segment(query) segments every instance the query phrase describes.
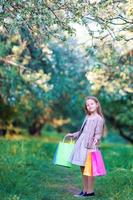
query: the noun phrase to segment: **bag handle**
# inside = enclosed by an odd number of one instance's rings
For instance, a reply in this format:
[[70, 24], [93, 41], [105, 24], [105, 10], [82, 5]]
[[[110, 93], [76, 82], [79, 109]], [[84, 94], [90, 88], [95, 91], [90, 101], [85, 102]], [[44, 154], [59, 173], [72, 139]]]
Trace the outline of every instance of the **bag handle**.
[[[64, 143], [67, 136], [64, 136], [63, 140], [63, 144]], [[70, 140], [70, 143], [73, 143], [72, 137]]]
[[95, 145], [93, 148], [94, 151], [97, 151], [101, 149], [99, 147]]

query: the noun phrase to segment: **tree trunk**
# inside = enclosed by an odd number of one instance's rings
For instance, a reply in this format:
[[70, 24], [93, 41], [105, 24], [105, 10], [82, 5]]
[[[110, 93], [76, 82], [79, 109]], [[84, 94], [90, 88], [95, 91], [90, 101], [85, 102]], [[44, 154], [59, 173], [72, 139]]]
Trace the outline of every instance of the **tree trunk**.
[[[133, 134], [130, 133], [130, 132], [127, 134], [125, 133], [124, 128], [126, 128], [125, 126], [121, 127], [123, 126], [117, 122], [115, 118], [115, 117], [110, 116], [106, 116], [107, 119], [112, 122], [113, 125], [117, 130], [118, 128], [119, 132], [120, 136], [121, 136], [125, 139], [132, 144], [133, 144]], [[129, 128], [127, 126], [128, 130]]]
[[133, 144], [133, 134], [130, 133], [127, 135], [122, 128], [118, 126], [119, 132], [122, 137], [127, 140], [131, 143]]
[[30, 135], [35, 136], [40, 136], [41, 134], [41, 130], [44, 124], [38, 123], [37, 121], [35, 122], [29, 127], [29, 131]]

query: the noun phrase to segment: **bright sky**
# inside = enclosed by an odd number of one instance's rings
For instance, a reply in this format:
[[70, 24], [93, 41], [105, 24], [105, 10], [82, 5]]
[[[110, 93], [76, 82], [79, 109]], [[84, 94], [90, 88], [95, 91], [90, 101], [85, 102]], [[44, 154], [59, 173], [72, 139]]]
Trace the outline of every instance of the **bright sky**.
[[[78, 42], [78, 44], [91, 45], [92, 45], [92, 38], [89, 34], [86, 27], [81, 25], [77, 23], [73, 24], [72, 23], [72, 28], [73, 26], [76, 30], [76, 38]], [[122, 54], [125, 54], [126, 52], [131, 50], [133, 46], [133, 41], [129, 40], [129, 42], [125, 41], [126, 40], [123, 40], [119, 41], [115, 41], [114, 45], [115, 45], [119, 52], [120, 50]], [[100, 25], [96, 24], [98, 23], [93, 22], [92, 23], [88, 23], [89, 28], [91, 31], [95, 31], [95, 36], [98, 37], [99, 35], [100, 34], [96, 31], [100, 30]], [[127, 38], [131, 38], [133, 36], [129, 35], [132, 33], [125, 31], [127, 32], [123, 32], [123, 35], [127, 37]], [[108, 34], [108, 32], [106, 31], [101, 31], [102, 35], [104, 34]], [[117, 28], [117, 30], [119, 33], [118, 28], [120, 27], [113, 27], [115, 28], [115, 32]], [[111, 35], [108, 39], [112, 40]]]
[[[89, 43], [91, 46], [92, 42], [92, 38], [89, 34], [87, 28], [86, 28], [84, 24], [84, 26], [77, 23], [73, 24], [72, 23], [72, 28], [73, 26], [76, 30], [76, 38], [79, 44], [80, 43], [84, 43], [88, 45]], [[96, 24], [98, 23], [92, 22], [93, 23], [88, 23], [88, 26], [89, 30], [94, 31], [96, 32], [94, 33], [95, 37], [98, 37], [99, 35], [100, 34], [96, 31], [100, 30], [100, 25]]]

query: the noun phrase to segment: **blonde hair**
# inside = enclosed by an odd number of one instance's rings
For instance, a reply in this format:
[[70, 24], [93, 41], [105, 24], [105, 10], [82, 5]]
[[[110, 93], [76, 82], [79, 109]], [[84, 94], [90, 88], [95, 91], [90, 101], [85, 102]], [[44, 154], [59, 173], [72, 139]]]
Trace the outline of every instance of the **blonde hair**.
[[[88, 115], [89, 114], [90, 115], [89, 111], [87, 110], [86, 101], [90, 99], [95, 101], [97, 104], [98, 105], [97, 112], [104, 120], [105, 123], [105, 120], [101, 106], [101, 105], [98, 99], [94, 96], [88, 96], [87, 98], [86, 96], [85, 103], [85, 109]], [[105, 136], [107, 135], [107, 128], [104, 122], [103, 132], [102, 135]]]

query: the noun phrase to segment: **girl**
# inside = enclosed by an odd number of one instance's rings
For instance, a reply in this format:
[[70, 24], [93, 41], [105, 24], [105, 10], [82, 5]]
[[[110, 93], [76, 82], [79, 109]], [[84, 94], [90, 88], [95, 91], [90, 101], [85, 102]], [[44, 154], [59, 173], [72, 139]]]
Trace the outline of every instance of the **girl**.
[[69, 133], [65, 136], [68, 137], [70, 137], [77, 140], [75, 144], [74, 150], [71, 155], [70, 157], [70, 161], [72, 164], [79, 165], [81, 169], [83, 182], [83, 189], [79, 194], [73, 195], [79, 197], [95, 196], [94, 189], [94, 176], [84, 176], [83, 173], [85, 165], [85, 162], [87, 158], [88, 152], [92, 152], [93, 151], [97, 148], [98, 149], [99, 144], [101, 137], [103, 133], [104, 122], [104, 118], [103, 116], [101, 107], [99, 102], [97, 98], [93, 96], [88, 96], [85, 103], [85, 109], [87, 113], [87, 114], [82, 125], [80, 130], [77, 132], [73, 133]]

